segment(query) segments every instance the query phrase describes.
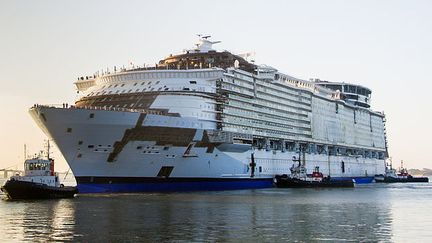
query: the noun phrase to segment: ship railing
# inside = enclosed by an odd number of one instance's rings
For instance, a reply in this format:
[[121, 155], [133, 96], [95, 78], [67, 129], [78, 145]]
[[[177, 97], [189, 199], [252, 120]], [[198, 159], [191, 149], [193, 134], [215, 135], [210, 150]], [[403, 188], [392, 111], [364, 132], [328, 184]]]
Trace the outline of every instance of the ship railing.
[[141, 113], [150, 114], [161, 115], [162, 113], [161, 111], [157, 111], [145, 109], [139, 109], [127, 108], [117, 107], [97, 106], [78, 106], [70, 105], [70, 106], [66, 103], [62, 104], [48, 104], [44, 105], [36, 104], [32, 107], [35, 108], [52, 108], [73, 109], [94, 110], [114, 111], [131, 112], [137, 112]]
[[77, 78], [77, 81], [80, 82], [89, 81], [97, 79], [98, 77], [102, 77], [108, 75], [120, 73], [124, 73], [138, 71], [164, 70], [192, 70], [207, 69], [212, 68], [217, 69], [218, 67], [205, 66], [199, 67], [201, 66], [184, 66], [180, 67], [171, 65], [157, 65], [152, 66], [145, 65], [141, 66], [137, 65], [136, 66], [134, 65], [130, 67], [124, 67], [120, 68], [114, 67], [114, 69], [110, 71], [109, 67], [106, 71], [97, 72], [92, 75], [88, 76], [82, 76]]

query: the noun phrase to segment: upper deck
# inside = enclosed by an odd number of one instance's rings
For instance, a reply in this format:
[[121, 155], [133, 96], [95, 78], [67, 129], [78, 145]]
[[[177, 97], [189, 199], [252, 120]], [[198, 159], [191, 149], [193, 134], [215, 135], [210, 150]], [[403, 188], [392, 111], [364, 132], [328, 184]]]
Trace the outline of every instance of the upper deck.
[[359, 106], [367, 108], [370, 108], [370, 103], [372, 91], [370, 89], [363, 86], [349, 83], [339, 82], [334, 82], [324, 81], [317, 79], [312, 80], [317, 84], [324, 87], [328, 88], [338, 93], [340, 93], [341, 99], [352, 105]]
[[102, 74], [98, 72], [91, 76], [81, 77], [75, 82], [78, 91], [82, 92], [83, 98], [88, 97], [110, 95], [125, 95], [129, 93], [137, 94], [144, 93], [189, 91], [207, 93], [215, 93], [215, 85], [208, 81], [220, 79], [224, 76], [229, 78], [232, 72], [229, 70], [237, 70], [233, 73], [242, 73], [253, 79], [263, 80], [271, 84], [277, 84], [308, 91], [315, 95], [335, 100], [340, 100], [350, 105], [365, 108], [370, 108], [371, 90], [363, 86], [343, 83], [337, 83], [318, 80], [304, 80], [281, 73], [277, 69], [264, 65], [257, 65], [248, 61], [242, 57], [226, 51], [219, 52], [213, 49], [212, 45], [219, 42], [212, 42], [207, 35], [201, 38], [194, 49], [186, 50], [181, 54], [168, 56], [152, 67], [147, 66], [115, 69], [111, 71], [108, 70]]

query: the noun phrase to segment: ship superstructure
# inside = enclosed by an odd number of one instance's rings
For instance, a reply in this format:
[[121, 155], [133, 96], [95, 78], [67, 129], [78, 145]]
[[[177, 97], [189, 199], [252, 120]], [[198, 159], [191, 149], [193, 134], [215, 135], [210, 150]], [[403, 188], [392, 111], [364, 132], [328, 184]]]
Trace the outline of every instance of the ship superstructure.
[[322, 173], [333, 178], [353, 178], [358, 183], [372, 181], [374, 175], [384, 173], [387, 154], [384, 114], [370, 110], [371, 90], [358, 85], [317, 80], [302, 80], [282, 73], [270, 66], [257, 65], [227, 51], [215, 51], [208, 37], [201, 37], [196, 47], [181, 54], [168, 56], [153, 67], [122, 68], [81, 78], [75, 83], [82, 96], [72, 107], [34, 106], [29, 112], [45, 133], [55, 141], [71, 168], [76, 178], [80, 192], [108, 192], [258, 188], [271, 186], [275, 174], [288, 174], [300, 152], [304, 164], [309, 171], [318, 166]]

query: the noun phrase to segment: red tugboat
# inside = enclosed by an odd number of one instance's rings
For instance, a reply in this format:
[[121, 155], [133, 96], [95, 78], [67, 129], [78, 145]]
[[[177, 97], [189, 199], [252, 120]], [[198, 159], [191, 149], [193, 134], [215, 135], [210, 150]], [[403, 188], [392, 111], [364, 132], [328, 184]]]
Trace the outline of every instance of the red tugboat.
[[49, 143], [48, 141], [47, 158], [43, 160], [42, 155], [35, 156], [34, 158], [25, 160], [24, 165], [24, 176], [16, 175], [7, 180], [1, 189], [7, 196], [10, 200], [23, 199], [38, 199], [61, 198], [70, 198], [75, 196], [78, 192], [76, 187], [66, 187], [61, 184], [58, 176], [54, 171], [54, 160], [49, 157]]
[[332, 180], [330, 176], [324, 177], [323, 173], [320, 172], [318, 166], [315, 167], [313, 173], [308, 175], [305, 167], [304, 162], [301, 161], [299, 155], [299, 159], [293, 159], [294, 162], [298, 162], [298, 166], [293, 165], [290, 170], [291, 171], [291, 175], [284, 174], [275, 176], [274, 181], [275, 186], [281, 188], [307, 188], [330, 187], [354, 187], [354, 180]]
[[396, 169], [392, 168], [392, 163], [390, 159], [390, 163], [386, 165], [386, 168], [385, 175], [376, 175], [374, 180], [378, 183], [423, 183], [421, 182], [428, 183], [429, 181], [430, 180], [426, 177], [413, 177], [413, 176], [409, 174], [407, 169], [403, 167], [403, 161], [401, 161], [401, 166], [397, 174]]

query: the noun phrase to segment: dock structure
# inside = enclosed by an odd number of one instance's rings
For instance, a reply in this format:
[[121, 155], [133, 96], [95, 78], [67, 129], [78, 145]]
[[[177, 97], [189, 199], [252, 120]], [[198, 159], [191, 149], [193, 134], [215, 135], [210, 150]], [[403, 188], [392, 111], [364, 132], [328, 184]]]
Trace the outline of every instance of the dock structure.
[[2, 171], [3, 173], [3, 178], [9, 178], [10, 175], [23, 175], [23, 171], [22, 170], [12, 169], [0, 169], [0, 175]]

